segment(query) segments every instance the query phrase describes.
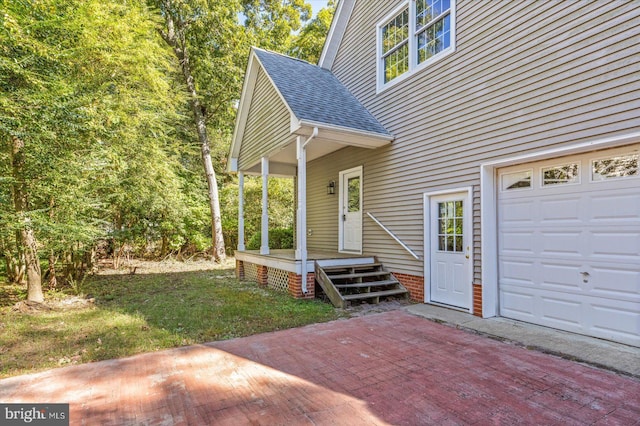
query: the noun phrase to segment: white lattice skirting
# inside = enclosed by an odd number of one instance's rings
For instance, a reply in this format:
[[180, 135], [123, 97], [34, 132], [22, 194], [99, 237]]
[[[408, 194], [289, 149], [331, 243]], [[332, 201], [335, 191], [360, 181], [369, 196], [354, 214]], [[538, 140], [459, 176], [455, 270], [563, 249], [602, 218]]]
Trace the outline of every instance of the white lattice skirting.
[[278, 291], [284, 292], [288, 292], [289, 282], [289, 272], [279, 269], [271, 268], [267, 268], [267, 281], [268, 287]]
[[244, 265], [244, 269], [245, 279], [248, 281], [258, 282], [258, 278], [257, 273], [258, 266], [257, 264], [247, 263], [245, 261]]

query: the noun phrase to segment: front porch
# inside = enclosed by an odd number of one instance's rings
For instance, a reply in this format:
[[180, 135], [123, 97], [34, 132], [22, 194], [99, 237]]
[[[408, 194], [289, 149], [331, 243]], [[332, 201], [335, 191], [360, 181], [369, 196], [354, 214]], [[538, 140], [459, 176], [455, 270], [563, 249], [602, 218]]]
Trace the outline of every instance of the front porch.
[[306, 285], [302, 286], [303, 261], [296, 258], [295, 250], [270, 250], [269, 254], [261, 254], [259, 250], [245, 250], [235, 252], [237, 278], [241, 280], [253, 281], [263, 286], [288, 293], [295, 298], [311, 299], [315, 298], [315, 283], [314, 264], [317, 260], [329, 261], [333, 264], [337, 265], [357, 259], [364, 261], [373, 261], [373, 257], [328, 251], [321, 251], [311, 250], [307, 253], [304, 270], [306, 274]]

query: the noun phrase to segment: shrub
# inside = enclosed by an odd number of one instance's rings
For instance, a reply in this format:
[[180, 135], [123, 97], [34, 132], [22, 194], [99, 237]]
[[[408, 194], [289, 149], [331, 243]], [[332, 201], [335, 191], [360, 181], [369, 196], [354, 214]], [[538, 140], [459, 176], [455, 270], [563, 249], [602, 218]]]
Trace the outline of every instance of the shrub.
[[[294, 246], [293, 230], [289, 228], [276, 228], [269, 230], [269, 246], [273, 249], [292, 249]], [[259, 250], [261, 243], [261, 232], [259, 231], [253, 235], [248, 242], [246, 248], [249, 250]]]

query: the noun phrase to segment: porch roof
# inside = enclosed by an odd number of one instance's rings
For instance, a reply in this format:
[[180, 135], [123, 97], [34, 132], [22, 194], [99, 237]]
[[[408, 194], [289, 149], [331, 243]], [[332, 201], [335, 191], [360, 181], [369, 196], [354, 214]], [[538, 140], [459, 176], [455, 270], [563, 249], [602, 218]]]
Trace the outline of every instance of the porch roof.
[[[308, 147], [307, 159], [312, 160], [349, 145], [375, 149], [391, 142], [394, 138], [330, 71], [304, 61], [253, 47], [251, 52], [238, 112], [230, 154], [229, 170], [250, 173], [260, 173], [260, 157], [268, 157], [274, 166], [270, 168], [276, 174], [290, 175], [295, 174], [296, 158], [295, 141], [297, 136], [310, 136], [317, 127], [317, 140]], [[267, 96], [264, 89], [256, 90], [258, 77], [261, 72], [266, 75], [271, 89], [275, 89], [277, 96]], [[274, 104], [279, 102], [287, 108], [288, 118], [282, 119], [275, 124], [269, 120], [274, 118]], [[260, 120], [271, 127], [269, 134], [259, 134], [251, 129], [260, 128]]]

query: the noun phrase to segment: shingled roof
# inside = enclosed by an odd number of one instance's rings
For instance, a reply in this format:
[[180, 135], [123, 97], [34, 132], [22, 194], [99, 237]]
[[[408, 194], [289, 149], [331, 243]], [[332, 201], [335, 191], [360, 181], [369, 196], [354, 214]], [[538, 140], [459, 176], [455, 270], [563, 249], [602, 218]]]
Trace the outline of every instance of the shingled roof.
[[304, 61], [264, 50], [253, 48], [256, 56], [295, 116], [300, 120], [320, 123], [388, 136], [392, 136], [359, 101], [340, 82], [330, 71]]

